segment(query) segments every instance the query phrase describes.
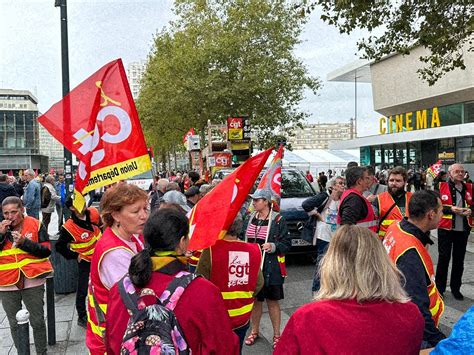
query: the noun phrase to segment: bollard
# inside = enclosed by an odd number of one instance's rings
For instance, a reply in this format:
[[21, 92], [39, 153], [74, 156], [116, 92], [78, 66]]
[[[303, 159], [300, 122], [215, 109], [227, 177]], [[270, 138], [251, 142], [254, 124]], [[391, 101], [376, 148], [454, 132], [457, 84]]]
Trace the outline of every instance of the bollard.
[[47, 319], [48, 345], [55, 345], [56, 343], [55, 315], [55, 308], [54, 279], [52, 275], [46, 278], [46, 291], [47, 313]]
[[30, 355], [30, 349], [29, 326], [29, 311], [22, 309], [16, 313], [16, 318], [18, 326], [17, 334], [18, 342], [18, 348], [17, 350], [19, 355]]

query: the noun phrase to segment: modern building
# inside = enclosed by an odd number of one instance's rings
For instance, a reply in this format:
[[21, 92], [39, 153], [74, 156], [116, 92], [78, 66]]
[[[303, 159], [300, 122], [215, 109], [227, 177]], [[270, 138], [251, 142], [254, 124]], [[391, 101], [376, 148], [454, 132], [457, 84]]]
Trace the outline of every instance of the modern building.
[[401, 165], [407, 168], [425, 168], [441, 159], [444, 168], [455, 162], [462, 162], [467, 170], [474, 174], [474, 52], [464, 51], [465, 70], [457, 69], [446, 74], [431, 86], [420, 78], [417, 70], [423, 66], [418, 57], [428, 54], [426, 48], [418, 47], [413, 50], [409, 56], [395, 55], [388, 56], [377, 62], [355, 63], [328, 74], [328, 80], [358, 83], [367, 82], [372, 84], [374, 110], [381, 115], [372, 123], [378, 127], [379, 134], [330, 144], [331, 149], [360, 149], [361, 164], [370, 164], [380, 168]]
[[23, 90], [0, 89], [0, 171], [6, 173], [11, 170], [16, 174], [23, 169], [29, 168], [36, 169], [43, 172], [48, 170], [48, 157], [40, 154], [39, 140], [39, 136], [37, 99], [29, 91]]
[[140, 61], [138, 62], [133, 62], [128, 65], [126, 71], [133, 98], [135, 100], [138, 98], [140, 89], [140, 81], [146, 69], [146, 61]]
[[55, 138], [41, 125], [39, 125], [40, 153], [41, 154], [49, 157], [49, 168], [52, 168], [58, 171], [64, 168], [64, 146]]
[[351, 123], [326, 123], [306, 124], [301, 128], [295, 130], [293, 137], [288, 138], [288, 143], [291, 143], [291, 147], [296, 150], [305, 149], [328, 149], [330, 142], [341, 140], [347, 140], [355, 137], [354, 125]]

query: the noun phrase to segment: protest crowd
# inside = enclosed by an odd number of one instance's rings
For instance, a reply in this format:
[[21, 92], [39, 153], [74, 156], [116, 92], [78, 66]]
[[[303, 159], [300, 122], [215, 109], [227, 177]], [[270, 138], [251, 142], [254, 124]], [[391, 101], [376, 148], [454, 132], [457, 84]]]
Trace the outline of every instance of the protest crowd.
[[[316, 267], [312, 288], [313, 300], [296, 311], [282, 330], [280, 302], [284, 298], [285, 256], [292, 244], [285, 218], [278, 211], [278, 197], [263, 176], [257, 187], [253, 176], [248, 178], [255, 191], [245, 196], [222, 236], [214, 238], [205, 248], [190, 247], [196, 231], [196, 214], [207, 216], [215, 214], [234, 174], [221, 181], [199, 176], [197, 172], [158, 174], [147, 191], [121, 181], [108, 187], [99, 198], [101, 204], [77, 210], [71, 195], [66, 196], [63, 175], [51, 173], [44, 178], [27, 168], [19, 180], [0, 174], [2, 217], [0, 225], [0, 294], [15, 346], [19, 343], [16, 314], [24, 304], [29, 312], [36, 352], [44, 355], [47, 351], [43, 305], [45, 277], [53, 273], [48, 227], [52, 212], [58, 213], [59, 231], [55, 251], [67, 259], [77, 260], [79, 273], [76, 300], [79, 326], [86, 328], [86, 344], [91, 354], [165, 353], [240, 354], [244, 346], [252, 346], [260, 338], [259, 326], [265, 301], [273, 329], [274, 354], [360, 353], [417, 354], [424, 348], [440, 354], [453, 343], [470, 353], [473, 343], [455, 339], [457, 332], [447, 339], [439, 327], [444, 307], [448, 268], [452, 257], [450, 288], [455, 299], [463, 299], [461, 288], [467, 241], [472, 227], [472, 183], [465, 181], [466, 173], [461, 163], [450, 165], [444, 181], [440, 179], [430, 186], [413, 184], [404, 168], [398, 166], [376, 175], [373, 169], [353, 163], [339, 176], [329, 172], [320, 192], [304, 201], [301, 207], [307, 212], [317, 251]], [[427, 248], [433, 243], [429, 232], [437, 228], [439, 257], [436, 270]], [[456, 327], [473, 327], [473, 313], [469, 310]]]

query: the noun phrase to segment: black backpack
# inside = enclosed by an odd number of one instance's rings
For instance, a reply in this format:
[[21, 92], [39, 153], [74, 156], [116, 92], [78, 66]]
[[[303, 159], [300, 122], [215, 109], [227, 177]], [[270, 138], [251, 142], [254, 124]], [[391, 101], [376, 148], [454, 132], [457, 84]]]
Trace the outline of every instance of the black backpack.
[[51, 201], [51, 193], [48, 187], [47, 186], [43, 186], [41, 189], [41, 208], [47, 208], [49, 205]]
[[[180, 354], [178, 355], [190, 354], [190, 350], [184, 336], [183, 332], [173, 311], [186, 288], [197, 276], [188, 272], [182, 271], [177, 274], [167, 287], [161, 296], [157, 297], [152, 289], [145, 288], [138, 294], [128, 275], [126, 275], [119, 281], [118, 286], [121, 298], [125, 305], [131, 315], [122, 342], [120, 354], [148, 354], [152, 353], [163, 354]], [[142, 298], [148, 295], [156, 297], [156, 303], [148, 306], [146, 306]]]

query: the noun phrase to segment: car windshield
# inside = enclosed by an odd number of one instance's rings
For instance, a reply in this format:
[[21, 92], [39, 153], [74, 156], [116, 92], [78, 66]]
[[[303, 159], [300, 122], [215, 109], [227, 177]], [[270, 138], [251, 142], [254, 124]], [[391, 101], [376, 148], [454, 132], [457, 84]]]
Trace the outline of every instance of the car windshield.
[[307, 180], [305, 178], [299, 171], [293, 170], [282, 170], [282, 180], [281, 197], [284, 198], [307, 197], [313, 196], [315, 192], [314, 191]]
[[148, 179], [152, 179], [153, 177], [152, 170], [148, 170], [150, 171], [147, 171], [138, 175], [136, 175], [132, 177], [127, 179], [128, 180], [133, 180]]

